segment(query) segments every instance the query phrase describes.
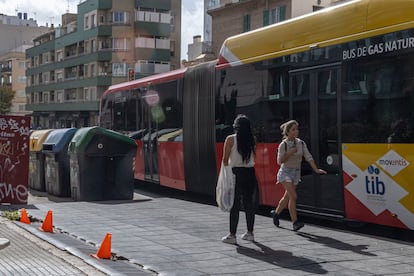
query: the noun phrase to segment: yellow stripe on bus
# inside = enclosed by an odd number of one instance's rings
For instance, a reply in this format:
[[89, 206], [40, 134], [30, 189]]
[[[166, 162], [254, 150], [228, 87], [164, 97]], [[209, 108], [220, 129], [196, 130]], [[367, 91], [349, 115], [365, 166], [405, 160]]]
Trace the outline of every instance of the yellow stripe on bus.
[[221, 52], [226, 59], [226, 51], [238, 60], [231, 60], [236, 63], [249, 63], [305, 51], [315, 47], [324, 47], [383, 34], [414, 27], [413, 15], [414, 1], [398, 0], [391, 1], [381, 0], [361, 0], [330, 8], [263, 28], [228, 38], [223, 44]]

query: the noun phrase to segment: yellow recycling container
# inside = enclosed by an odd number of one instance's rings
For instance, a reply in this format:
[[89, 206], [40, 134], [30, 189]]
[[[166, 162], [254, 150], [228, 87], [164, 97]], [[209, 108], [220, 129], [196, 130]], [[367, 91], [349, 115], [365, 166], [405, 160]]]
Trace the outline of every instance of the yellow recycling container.
[[53, 129], [46, 129], [44, 130], [36, 130], [31, 133], [30, 137], [29, 150], [30, 154], [29, 163], [29, 188], [39, 191], [45, 191], [45, 167], [44, 169], [45, 156], [42, 152], [43, 144], [50, 133]]

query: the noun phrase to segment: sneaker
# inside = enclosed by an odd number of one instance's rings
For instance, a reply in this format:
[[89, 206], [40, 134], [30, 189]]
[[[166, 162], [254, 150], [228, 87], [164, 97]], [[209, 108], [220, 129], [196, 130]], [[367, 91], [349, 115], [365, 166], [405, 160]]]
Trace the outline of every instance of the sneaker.
[[279, 225], [279, 214], [277, 214], [275, 210], [272, 210], [270, 213], [270, 214], [273, 218], [273, 222], [276, 227], [279, 227], [280, 223]]
[[228, 234], [228, 235], [222, 238], [222, 242], [229, 244], [233, 244], [233, 245], [237, 244], [236, 236], [231, 234]]
[[295, 221], [297, 222], [293, 223], [293, 231], [297, 231], [303, 227], [304, 227], [304, 223], [299, 221]]
[[241, 239], [249, 241], [254, 241], [254, 234], [249, 232], [244, 233], [242, 236], [241, 234]]

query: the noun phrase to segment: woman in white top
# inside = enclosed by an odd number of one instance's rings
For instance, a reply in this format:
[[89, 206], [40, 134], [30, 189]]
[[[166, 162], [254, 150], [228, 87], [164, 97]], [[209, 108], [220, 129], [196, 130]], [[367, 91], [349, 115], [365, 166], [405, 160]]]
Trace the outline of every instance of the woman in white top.
[[280, 166], [277, 176], [277, 183], [281, 183], [285, 189], [285, 193], [279, 202], [277, 208], [271, 212], [275, 226], [279, 227], [279, 215], [287, 205], [293, 226], [293, 230], [296, 231], [304, 226], [303, 222], [300, 222], [297, 217], [296, 206], [297, 197], [296, 188], [300, 181], [301, 171], [301, 162], [303, 157], [308, 162], [315, 173], [322, 174], [326, 174], [326, 171], [318, 168], [315, 163], [312, 156], [307, 147], [305, 142], [298, 138], [299, 132], [299, 123], [295, 120], [291, 120], [281, 125], [281, 129], [284, 139], [279, 145], [277, 155], [277, 162]]
[[236, 234], [239, 217], [240, 206], [242, 200], [245, 211], [247, 227], [247, 232], [240, 237], [245, 240], [254, 241], [253, 229], [254, 227], [256, 200], [255, 193], [257, 193], [258, 187], [254, 167], [255, 145], [255, 140], [251, 128], [250, 120], [244, 115], [238, 115], [235, 120], [233, 126], [236, 133], [228, 136], [227, 137], [224, 144], [223, 165], [230, 165], [235, 176], [235, 192], [234, 203], [230, 213], [230, 233], [221, 239], [224, 243], [237, 244]]

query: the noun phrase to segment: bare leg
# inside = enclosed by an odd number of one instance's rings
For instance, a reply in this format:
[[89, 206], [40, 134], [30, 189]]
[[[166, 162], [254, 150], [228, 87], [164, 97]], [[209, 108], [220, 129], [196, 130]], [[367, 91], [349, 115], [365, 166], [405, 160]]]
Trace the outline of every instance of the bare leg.
[[287, 190], [285, 190], [285, 192], [283, 196], [280, 200], [277, 207], [276, 206], [275, 212], [276, 214], [280, 214], [286, 207], [288, 204], [289, 200], [289, 196], [287, 192]]
[[297, 198], [296, 187], [295, 185], [289, 182], [282, 182], [283, 187], [284, 185], [285, 190], [285, 194], [287, 194], [289, 199], [288, 203], [288, 207], [291, 219], [291, 220], [293, 223], [297, 221], [296, 202]]

